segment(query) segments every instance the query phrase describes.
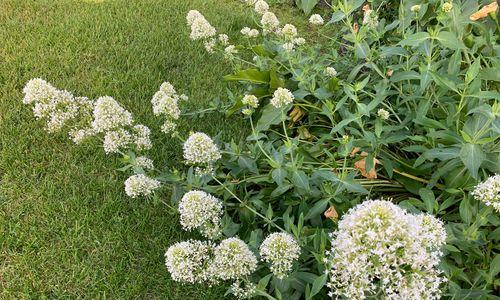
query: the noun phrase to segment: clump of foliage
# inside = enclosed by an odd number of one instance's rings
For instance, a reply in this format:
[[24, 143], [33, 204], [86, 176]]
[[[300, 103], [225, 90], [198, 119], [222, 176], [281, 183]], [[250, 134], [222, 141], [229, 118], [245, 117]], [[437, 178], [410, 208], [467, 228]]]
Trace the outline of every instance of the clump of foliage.
[[[495, 299], [499, 290], [500, 238], [498, 207], [500, 202], [500, 160], [499, 26], [494, 5], [483, 8], [475, 1], [409, 1], [395, 2], [333, 1], [330, 18], [312, 15], [310, 22], [319, 42], [309, 43], [292, 24], [281, 24], [266, 1], [245, 1], [254, 7], [256, 24], [241, 29], [243, 44], [232, 44], [229, 35], [219, 33], [200, 12], [192, 10], [186, 15], [191, 31], [190, 38], [215, 56], [224, 57], [235, 70], [224, 79], [235, 83], [228, 95], [233, 104], [223, 109], [227, 116], [238, 116], [247, 119], [249, 135], [242, 141], [217, 141], [203, 133], [191, 133], [186, 138], [174, 125], [181, 114], [178, 101], [187, 99], [166, 82], [152, 99], [154, 113], [167, 119], [161, 131], [182, 142], [186, 170], [157, 170], [147, 158], [137, 159], [135, 152], [139, 138], [130, 127], [133, 123], [131, 115], [113, 101], [104, 106], [106, 114], [99, 113], [91, 100], [84, 110], [87, 126], [75, 121], [85, 137], [100, 134], [108, 137], [107, 147], [124, 155], [124, 171], [131, 170], [134, 174], [126, 181], [126, 191], [131, 197], [147, 196], [163, 186], [170, 189], [184, 229], [200, 231], [200, 239], [173, 244], [166, 253], [166, 264], [174, 279], [181, 282], [213, 284], [233, 282], [229, 291], [240, 298], [261, 296], [271, 299], [311, 299], [335, 295], [358, 298], [373, 297], [399, 298], [419, 291], [422, 298]], [[32, 100], [24, 102], [47, 104], [47, 117], [51, 110], [66, 120], [77, 118], [79, 105], [73, 96], [59, 92], [44, 82], [36, 81], [42, 88], [27, 91]], [[67, 117], [60, 110], [74, 107], [74, 113]], [[357, 275], [370, 265], [375, 267]]]

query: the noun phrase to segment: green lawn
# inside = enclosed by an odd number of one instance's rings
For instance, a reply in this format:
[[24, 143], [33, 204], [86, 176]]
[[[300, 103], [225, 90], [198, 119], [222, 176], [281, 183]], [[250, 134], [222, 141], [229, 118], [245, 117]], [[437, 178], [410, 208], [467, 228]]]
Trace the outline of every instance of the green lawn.
[[[168, 80], [181, 92], [189, 94], [191, 108], [202, 108], [214, 97], [225, 92], [225, 84], [220, 77], [230, 69], [222, 61], [206, 54], [201, 46], [189, 42], [185, 16], [189, 9], [198, 9], [221, 31], [236, 33], [242, 27], [251, 22], [249, 10], [237, 1], [209, 0], [86, 0], [0, 0], [0, 298], [121, 298], [218, 299], [224, 291], [223, 287], [209, 289], [177, 284], [171, 281], [164, 266], [163, 254], [170, 244], [188, 237], [165, 207], [147, 201], [127, 199], [123, 190], [124, 174], [114, 171], [119, 165], [117, 156], [105, 156], [97, 143], [76, 147], [63, 135], [48, 135], [42, 128], [42, 124], [34, 121], [30, 108], [21, 103], [23, 85], [32, 77], [42, 77], [58, 88], [89, 97], [111, 95], [133, 113], [136, 120], [149, 126], [157, 133], [161, 120], [152, 118], [150, 99], [163, 81]], [[238, 121], [220, 122], [221, 116], [210, 115], [204, 119], [185, 119], [181, 125], [184, 130], [201, 130], [213, 135], [221, 132], [226, 139], [238, 135]], [[175, 164], [179, 157], [179, 145], [158, 134], [154, 139], [156, 145], [150, 156], [162, 167]]]

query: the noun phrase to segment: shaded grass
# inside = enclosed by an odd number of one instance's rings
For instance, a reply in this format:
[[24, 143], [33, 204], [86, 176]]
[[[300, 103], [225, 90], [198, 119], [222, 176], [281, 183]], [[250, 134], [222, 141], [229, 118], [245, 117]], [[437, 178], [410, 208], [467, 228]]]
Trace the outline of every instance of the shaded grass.
[[[0, 185], [0, 298], [138, 298], [191, 299], [219, 299], [226, 289], [176, 284], [170, 279], [164, 266], [163, 254], [170, 243], [190, 237], [178, 226], [177, 217], [170, 215], [165, 207], [148, 201], [127, 198], [123, 191], [124, 174], [114, 171], [119, 165], [117, 157], [105, 155], [96, 142], [76, 147], [62, 134], [49, 136], [33, 118], [30, 109], [21, 103], [21, 90], [28, 79], [35, 77], [44, 78], [58, 88], [69, 90], [78, 96], [93, 97], [111, 95], [132, 112], [137, 121], [157, 130], [160, 120], [152, 118], [150, 98], [163, 81], [170, 81], [178, 91], [190, 94], [190, 108], [204, 108], [212, 98], [224, 93], [225, 86], [220, 76], [230, 71], [225, 63], [206, 54], [200, 46], [189, 42], [185, 14], [190, 9], [199, 9], [220, 31], [234, 33], [251, 22], [248, 10], [235, 1], [207, 0], [180, 1], [176, 0], [121, 1], [103, 0], [42, 0], [38, 1], [2, 0], [0, 4]], [[226, 121], [219, 115], [210, 115], [202, 119], [186, 119], [181, 122], [181, 131], [201, 130], [212, 135], [221, 134], [223, 139], [238, 138], [238, 121]], [[179, 159], [179, 144], [158, 135], [151, 155], [160, 168], [176, 164]]]

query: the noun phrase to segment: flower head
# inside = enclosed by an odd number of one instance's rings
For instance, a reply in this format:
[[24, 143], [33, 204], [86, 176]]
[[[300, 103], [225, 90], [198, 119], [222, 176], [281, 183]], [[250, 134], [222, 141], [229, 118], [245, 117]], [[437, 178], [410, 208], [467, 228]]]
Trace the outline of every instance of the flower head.
[[137, 149], [137, 150], [141, 151], [144, 150], [148, 150], [152, 148], [152, 143], [150, 139], [150, 130], [147, 126], [140, 124], [138, 124], [132, 127], [134, 132], [133, 137], [133, 141]]
[[289, 53], [293, 51], [295, 46], [294, 43], [290, 42], [287, 42], [282, 45], [284, 51]]
[[133, 121], [131, 113], [126, 110], [115, 100], [111, 97], [107, 96], [97, 98], [94, 108], [93, 113], [94, 119], [91, 124], [93, 129], [98, 133], [107, 131], [122, 127], [131, 125]]
[[134, 198], [141, 196], [147, 196], [153, 193], [156, 189], [160, 187], [160, 181], [150, 178], [143, 174], [137, 174], [129, 177], [125, 182], [125, 192], [129, 197]]
[[211, 281], [211, 277], [207, 271], [207, 265], [211, 257], [213, 249], [213, 245], [208, 242], [193, 240], [189, 240], [187, 241], [179, 242], [169, 247], [165, 254], [165, 262], [167, 269], [171, 275], [172, 279], [179, 282], [196, 283], [202, 283], [207, 281]]
[[247, 105], [253, 108], [257, 108], [259, 104], [259, 102], [258, 98], [254, 95], [245, 95], [242, 100], [242, 104]]
[[379, 117], [383, 120], [387, 120], [389, 118], [390, 114], [389, 112], [381, 108], [377, 112], [378, 117]]
[[291, 24], [288, 24], [284, 25], [280, 32], [280, 34], [284, 36], [285, 38], [290, 40], [294, 38], [297, 34], [297, 30], [295, 26]]
[[452, 2], [445, 2], [442, 6], [442, 11], [446, 13], [448, 13], [452, 10], [453, 6]]
[[440, 285], [446, 280], [441, 277], [438, 267], [442, 254], [440, 248], [444, 243], [446, 236], [442, 223], [430, 215], [414, 215], [410, 214], [391, 202], [382, 200], [368, 200], [349, 210], [338, 224], [338, 230], [332, 234], [332, 250], [328, 253], [329, 257], [326, 261], [330, 267], [329, 271], [330, 281], [327, 285], [331, 290], [331, 294], [347, 298], [364, 299], [367, 295], [381, 293], [388, 299], [434, 299], [440, 297]]
[[261, 24], [263, 27], [265, 32], [268, 32], [276, 30], [280, 23], [278, 19], [274, 13], [268, 11], [264, 13], [261, 19]]
[[106, 132], [103, 143], [103, 147], [106, 153], [106, 154], [113, 153], [117, 153], [124, 148], [128, 146], [131, 141], [131, 136], [129, 132], [122, 128]]
[[212, 37], [216, 35], [216, 29], [206, 20], [204, 16], [199, 13], [191, 13], [191, 16], [188, 12], [187, 20], [191, 28], [190, 38], [193, 40], [197, 40], [206, 39]]
[[245, 243], [241, 240], [233, 237], [223, 240], [214, 250], [214, 257], [209, 267], [210, 269], [210, 274], [221, 280], [238, 279], [251, 274], [257, 269], [257, 259], [255, 256]]
[[414, 6], [411, 6], [410, 10], [412, 11], [410, 12], [418, 13], [420, 11], [421, 7], [420, 5], [413, 5]]
[[259, 0], [255, 2], [255, 4], [254, 8], [257, 13], [261, 14], [261, 15], [265, 13], [269, 10], [269, 6], [266, 1], [262, 0]]
[[331, 67], [327, 67], [325, 70], [325, 74], [330, 77], [334, 77], [338, 75], [338, 73], [335, 68]]
[[492, 206], [496, 211], [500, 213], [500, 174], [495, 174], [483, 182], [477, 185], [474, 190], [471, 194], [473, 195], [475, 199], [482, 202], [488, 206]]
[[140, 156], [135, 159], [135, 166], [143, 169], [148, 170], [154, 169], [154, 165], [153, 160], [147, 157], [143, 156]]
[[290, 234], [286, 233], [272, 233], [263, 242], [260, 248], [260, 254], [263, 260], [270, 263], [270, 268], [272, 272], [277, 278], [282, 279], [289, 273], [295, 261], [299, 258], [300, 252], [300, 246]]
[[309, 23], [313, 25], [323, 25], [324, 23], [324, 21], [320, 14], [313, 14], [309, 19]]
[[284, 88], [279, 88], [274, 92], [273, 97], [270, 101], [273, 106], [277, 108], [280, 108], [293, 102], [294, 98], [294, 96], [288, 89]]
[[213, 196], [202, 191], [190, 191], [183, 196], [179, 203], [180, 222], [184, 230], [188, 230], [199, 229], [204, 236], [208, 238], [216, 238], [220, 233], [220, 219], [223, 213], [222, 202]]
[[256, 294], [257, 287], [254, 283], [250, 282], [243, 282], [239, 280], [237, 280], [232, 284], [230, 289], [232, 294], [238, 299], [249, 299], [255, 296]]
[[187, 163], [192, 165], [199, 164], [211, 164], [219, 159], [220, 159], [221, 155], [218, 147], [209, 136], [204, 133], [198, 132], [196, 133], [192, 133], [186, 141], [183, 146], [183, 156]]
[[375, 11], [374, 11], [367, 5], [366, 5], [363, 7], [364, 15], [362, 23], [362, 24], [367, 26], [373, 28], [377, 27], [379, 22], [378, 20], [378, 16]]
[[245, 36], [249, 37], [250, 38], [254, 38], [258, 36], [259, 35], [259, 31], [256, 29], [252, 29], [248, 27], [244, 27], [240, 32]]

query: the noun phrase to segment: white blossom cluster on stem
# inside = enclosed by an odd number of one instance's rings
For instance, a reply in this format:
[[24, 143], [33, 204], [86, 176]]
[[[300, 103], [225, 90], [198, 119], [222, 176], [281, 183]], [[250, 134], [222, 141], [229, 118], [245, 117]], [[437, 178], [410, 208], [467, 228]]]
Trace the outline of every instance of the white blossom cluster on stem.
[[324, 21], [320, 14], [313, 14], [309, 19], [309, 23], [313, 25], [323, 25], [324, 23]]
[[140, 196], [149, 196], [157, 189], [162, 185], [158, 180], [151, 178], [144, 174], [136, 174], [129, 177], [125, 182], [125, 191], [128, 196], [132, 198], [136, 198]]
[[183, 146], [183, 156], [187, 164], [196, 166], [209, 172], [216, 161], [221, 158], [221, 155], [218, 147], [210, 137], [204, 133], [196, 132], [197, 133], [192, 133], [184, 143]]
[[327, 285], [331, 290], [330, 296], [354, 299], [364, 299], [370, 296], [378, 295], [387, 299], [437, 299], [440, 295], [440, 287], [444, 280], [438, 267], [442, 253], [439, 249], [445, 244], [446, 234], [442, 222], [430, 215], [412, 215], [389, 201], [381, 200], [368, 200], [349, 210], [338, 224], [338, 230], [331, 234], [332, 248], [325, 262], [329, 265], [328, 273], [331, 279]]
[[258, 261], [256, 257], [245, 243], [239, 239], [234, 237], [222, 240], [218, 245], [211, 242], [203, 241], [190, 240], [177, 243], [169, 247], [165, 254], [165, 260], [167, 269], [175, 281], [191, 283], [204, 283], [213, 284], [221, 281], [232, 280], [239, 281], [253, 273], [256, 270]]
[[161, 84], [160, 88], [154, 95], [151, 101], [153, 112], [156, 116], [161, 116], [165, 117], [165, 121], [161, 128], [162, 132], [163, 132], [172, 136], [178, 134], [177, 129], [177, 125], [176, 121], [179, 119], [181, 112], [179, 105], [179, 100], [187, 101], [188, 97], [183, 94], [178, 94], [172, 84], [165, 82]]
[[198, 10], [192, 10], [187, 13], [186, 19], [188, 24], [191, 28], [190, 38], [193, 40], [198, 40], [202, 41], [205, 48], [207, 52], [211, 53], [215, 52], [217, 46], [220, 46], [220, 49], [225, 48], [225, 52], [226, 57], [231, 58], [233, 54], [237, 52], [233, 45], [229, 45], [229, 37], [225, 34], [220, 34], [216, 37], [216, 30], [206, 19]]
[[270, 101], [271, 104], [276, 108], [280, 108], [287, 105], [292, 103], [294, 99], [294, 96], [288, 89], [284, 88], [278, 88], [273, 94], [273, 96]]
[[222, 202], [215, 197], [202, 191], [193, 190], [186, 193], [179, 202], [178, 210], [180, 214], [180, 222], [183, 228], [184, 229], [189, 231], [197, 228], [205, 237], [212, 239], [220, 235], [220, 221], [223, 211]]
[[269, 263], [271, 272], [278, 278], [281, 279], [285, 278], [291, 270], [294, 262], [300, 257], [300, 247], [296, 240], [288, 233], [272, 233], [264, 240], [260, 247], [260, 253], [262, 260]]
[[471, 194], [473, 195], [475, 199], [484, 203], [485, 205], [493, 207], [496, 211], [500, 213], [500, 174], [495, 174], [487, 179], [483, 182], [477, 185]]

